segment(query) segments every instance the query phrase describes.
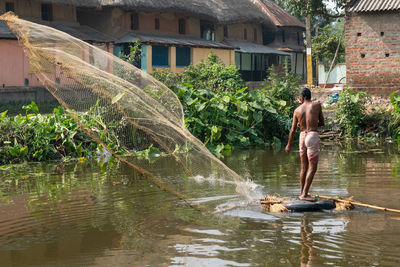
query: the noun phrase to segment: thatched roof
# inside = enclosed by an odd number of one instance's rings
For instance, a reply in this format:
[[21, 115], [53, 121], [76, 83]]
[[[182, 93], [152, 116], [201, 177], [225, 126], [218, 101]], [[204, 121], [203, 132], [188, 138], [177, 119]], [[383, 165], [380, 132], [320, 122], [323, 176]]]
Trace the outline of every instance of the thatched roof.
[[222, 24], [229, 23], [255, 23], [255, 22], [273, 26], [273, 24], [269, 17], [265, 14], [255, 5], [249, 0], [102, 0], [102, 6], [119, 7], [127, 9], [142, 11], [178, 12], [184, 14], [212, 20]]
[[79, 7], [101, 7], [101, 1], [103, 0], [43, 0], [40, 2], [47, 3], [58, 4], [62, 4], [71, 5]]

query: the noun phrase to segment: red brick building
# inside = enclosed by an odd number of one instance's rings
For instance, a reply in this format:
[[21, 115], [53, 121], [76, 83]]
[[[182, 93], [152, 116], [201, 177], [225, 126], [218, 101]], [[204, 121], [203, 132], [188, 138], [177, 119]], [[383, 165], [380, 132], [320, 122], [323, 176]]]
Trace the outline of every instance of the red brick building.
[[345, 27], [346, 43], [347, 86], [359, 90], [367, 90], [374, 94], [383, 95], [387, 96], [390, 92], [400, 89], [400, 0], [354, 0], [349, 2], [346, 12], [346, 23]]

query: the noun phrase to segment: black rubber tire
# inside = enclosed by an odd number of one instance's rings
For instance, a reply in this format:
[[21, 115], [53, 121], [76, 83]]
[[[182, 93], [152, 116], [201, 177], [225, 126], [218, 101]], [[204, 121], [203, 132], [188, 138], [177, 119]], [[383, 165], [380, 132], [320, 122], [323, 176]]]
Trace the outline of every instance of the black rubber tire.
[[332, 201], [328, 200], [321, 200], [314, 202], [307, 201], [303, 200], [292, 200], [287, 203], [283, 204], [289, 211], [296, 212], [297, 212], [320, 211], [334, 209], [336, 204]]

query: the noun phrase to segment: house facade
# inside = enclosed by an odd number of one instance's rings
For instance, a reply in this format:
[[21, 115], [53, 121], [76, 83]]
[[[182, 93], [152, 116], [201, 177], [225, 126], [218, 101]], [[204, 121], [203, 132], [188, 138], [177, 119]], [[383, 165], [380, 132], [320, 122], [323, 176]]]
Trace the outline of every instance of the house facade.
[[306, 78], [306, 59], [304, 37], [305, 25], [295, 17], [273, 2], [265, 0], [252, 0], [254, 4], [258, 6], [260, 10], [268, 16], [274, 24], [276, 28], [273, 30], [264, 27], [262, 33], [263, 41], [263, 45], [285, 52], [289, 53], [291, 56], [286, 58], [288, 66], [290, 71], [300, 76], [304, 81]]
[[354, 1], [350, 1], [346, 10], [346, 22], [345, 26], [346, 46], [347, 86], [359, 90], [367, 90], [372, 93], [385, 96], [389, 95], [393, 91], [400, 89], [400, 2], [393, 0], [358, 0]]
[[[0, 7], [1, 13], [11, 11], [20, 17], [34, 22], [52, 27], [65, 32], [80, 39], [88, 42], [109, 52], [113, 52], [113, 38], [87, 26], [81, 26], [77, 20], [76, 6], [81, 4], [77, 1], [61, 1], [19, 0], [0, 0]], [[16, 37], [10, 30], [4, 21], [0, 21], [0, 64], [2, 67], [0, 73], [0, 84], [1, 90], [0, 94], [1, 100], [7, 99], [9, 101], [29, 101], [34, 100], [38, 102], [44, 102], [51, 98], [38, 79], [29, 64], [29, 61], [18, 41]], [[94, 8], [94, 3], [84, 3]]]
[[261, 11], [259, 7], [250, 1], [246, 0], [171, 1], [163, 0], [156, 3], [149, 1], [117, 1], [103, 5], [101, 9], [78, 8], [78, 19], [81, 24], [86, 24], [116, 38], [113, 54], [117, 55], [121, 52], [129, 52], [128, 46], [138, 38], [142, 44], [142, 60], [139, 67], [150, 73], [155, 69], [166, 68], [172, 71], [181, 71], [185, 67], [191, 64], [196, 64], [205, 59], [211, 50], [227, 65], [236, 64], [244, 79], [248, 81], [263, 80], [266, 76], [265, 70], [273, 64], [283, 62], [282, 57], [290, 57], [289, 53], [263, 45], [263, 30], [277, 31], [277, 27], [268, 15]]
[[[196, 64], [207, 57], [212, 50], [225, 65], [235, 64], [246, 81], [263, 81], [267, 75], [266, 70], [273, 65], [289, 62], [291, 70], [298, 74], [305, 75], [304, 64], [303, 24], [275, 4], [262, 0], [173, 0], [146, 1], [142, 0], [88, 0], [84, 1], [72, 0], [0, 0], [0, 13], [12, 11], [22, 18], [58, 29], [116, 55], [129, 52], [129, 45], [138, 39], [142, 44], [142, 57], [138, 67], [150, 74], [155, 69], [168, 69], [172, 71], [181, 71], [190, 64]], [[41, 84], [29, 66], [29, 62], [16, 38], [5, 23], [0, 20], [0, 64], [5, 67], [0, 70], [1, 97], [5, 94], [13, 101], [13, 94], [20, 90], [19, 99], [33, 99], [40, 102], [40, 92]], [[34, 93], [25, 91], [33, 86], [37, 89]], [[43, 95], [47, 92], [43, 88]]]

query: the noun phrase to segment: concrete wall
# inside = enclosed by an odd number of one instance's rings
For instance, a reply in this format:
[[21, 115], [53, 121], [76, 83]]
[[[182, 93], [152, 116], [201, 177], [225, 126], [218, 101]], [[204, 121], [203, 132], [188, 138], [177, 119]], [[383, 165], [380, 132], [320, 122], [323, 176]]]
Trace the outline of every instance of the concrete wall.
[[[22, 18], [27, 19], [33, 21], [41, 21], [41, 5], [42, 1], [38, 0], [1, 0], [0, 3], [1, 10], [5, 11], [5, 2], [14, 2], [15, 13]], [[66, 4], [52, 4], [53, 12], [53, 21], [58, 23], [62, 23], [68, 25], [77, 25], [76, 7]]]
[[198, 48], [193, 49], [192, 63], [195, 65], [197, 64], [202, 60], [206, 59], [212, 50], [219, 58], [220, 58], [225, 65], [230, 65], [235, 64], [235, 55], [234, 50], [220, 49], [199, 48]]
[[[182, 36], [200, 38], [200, 19], [196, 18], [191, 18], [181, 14], [153, 12], [138, 12], [139, 20], [139, 26], [138, 30], [131, 30], [131, 24], [130, 17], [132, 12], [125, 11], [119, 8], [105, 8], [100, 11], [89, 9], [79, 9], [78, 14], [78, 19], [81, 24], [88, 25], [98, 30], [118, 39], [131, 32], [145, 34], [169, 36]], [[186, 34], [179, 34], [179, 19], [186, 19]], [[155, 29], [155, 18], [159, 18], [160, 27], [159, 31]]]
[[328, 78], [329, 67], [327, 70], [323, 64], [319, 64], [318, 69], [318, 85], [321, 87], [325, 86], [326, 88], [330, 88], [334, 86], [335, 84], [340, 83], [346, 83], [346, 65], [344, 64], [339, 64], [334, 67], [329, 76], [329, 78], [326, 85], [325, 84], [327, 76]]
[[[282, 27], [276, 32], [275, 33], [275, 40], [267, 45], [270, 47], [275, 48], [289, 48], [296, 51], [301, 51], [305, 50], [305, 46], [303, 36], [303, 30], [299, 28], [293, 27]], [[283, 40], [283, 33], [284, 31], [285, 39], [283, 43]], [[300, 38], [299, 43], [298, 40], [298, 33]]]
[[[262, 44], [262, 28], [261, 24], [229, 24], [231, 25], [227, 25], [228, 34], [228, 38], [224, 38], [223, 33], [223, 25], [219, 25], [218, 30], [217, 40], [221, 41], [225, 39], [229, 40], [242, 41], [255, 43], [260, 44]], [[244, 33], [245, 29], [247, 32], [247, 39], [244, 39]], [[256, 31], [256, 38], [254, 38], [254, 31]]]
[[346, 40], [347, 85], [353, 88], [366, 89], [373, 93], [385, 95], [389, 94], [392, 90], [398, 90], [400, 86], [400, 13], [396, 12], [378, 12], [380, 13], [360, 14], [350, 14], [346, 20], [345, 28]]
[[28, 60], [21, 46], [20, 47], [17, 40], [0, 40], [0, 64], [1, 68], [0, 75], [0, 87], [17, 86], [25, 86], [25, 79], [29, 80], [29, 86], [41, 86], [40, 82], [34, 74], [30, 73], [29, 68]]

